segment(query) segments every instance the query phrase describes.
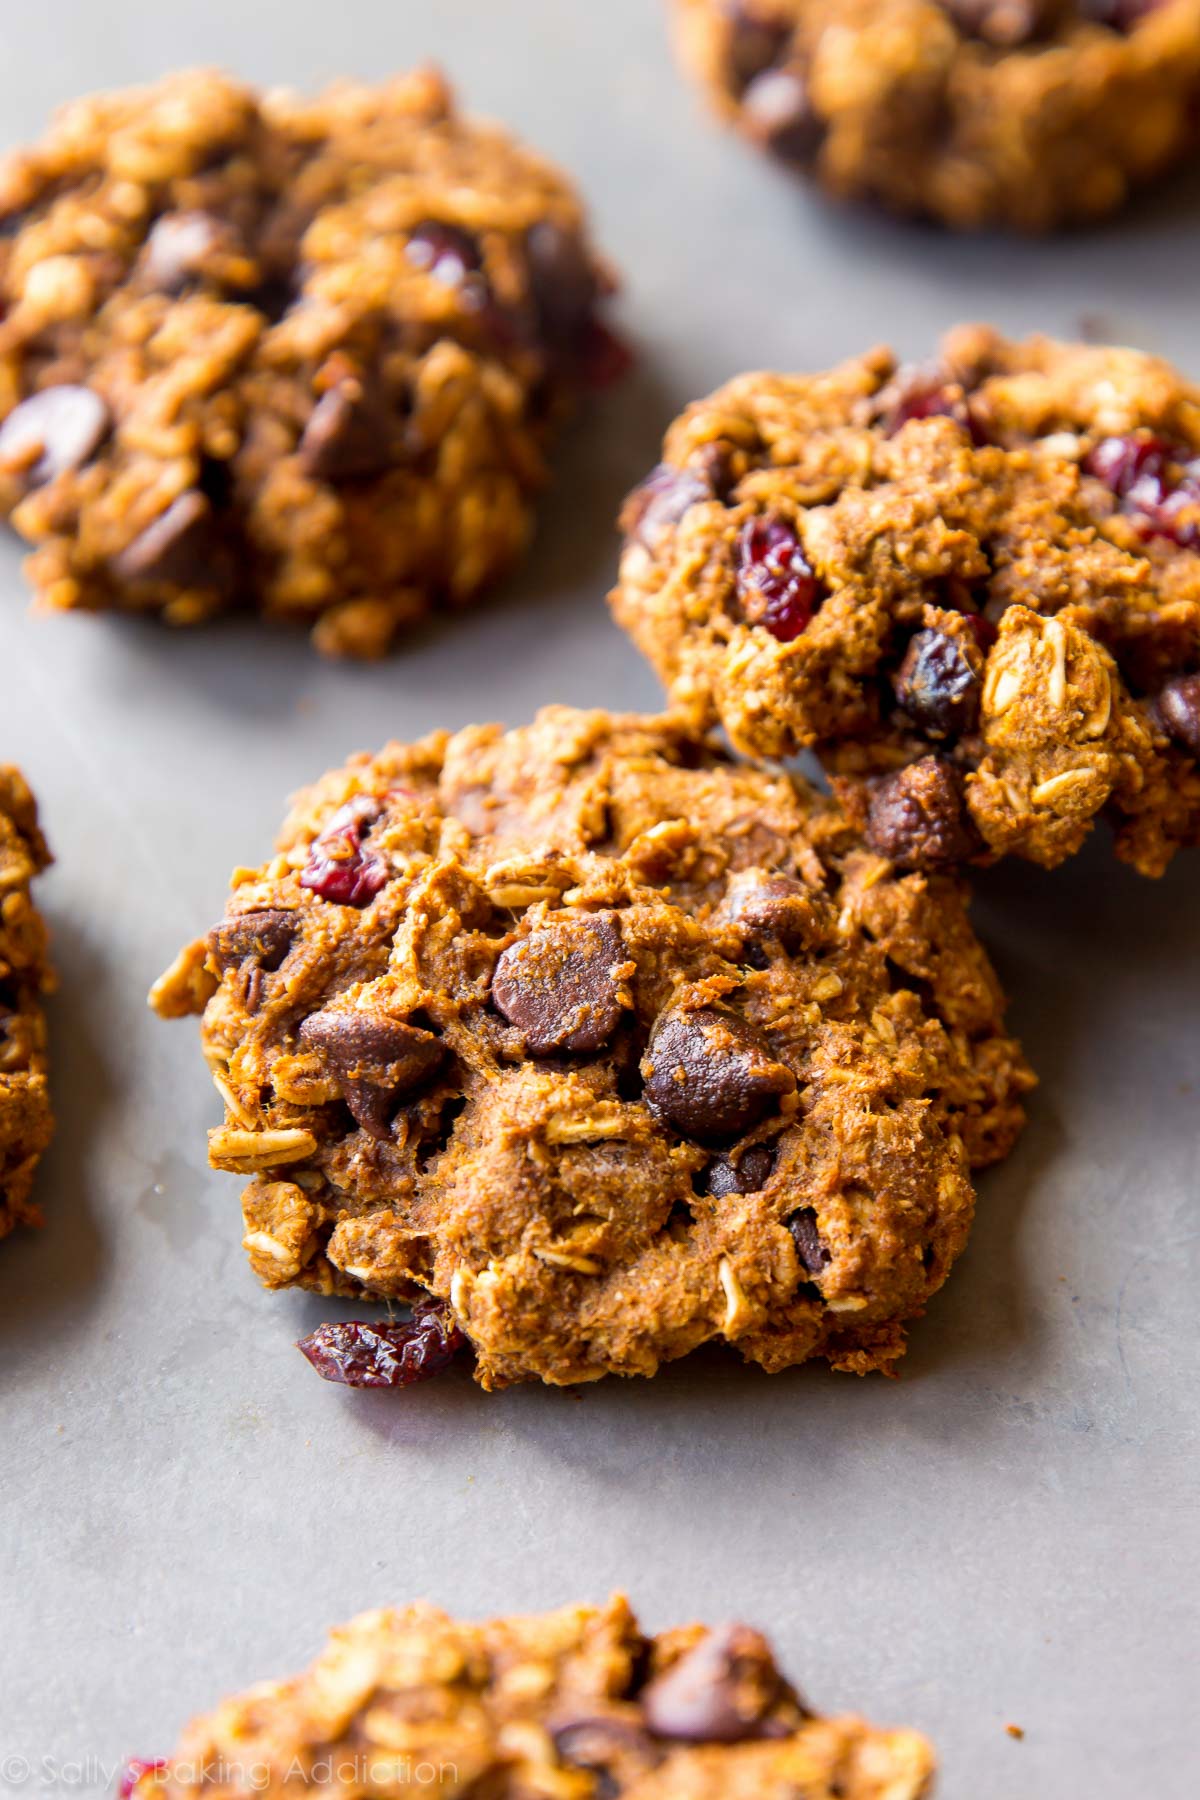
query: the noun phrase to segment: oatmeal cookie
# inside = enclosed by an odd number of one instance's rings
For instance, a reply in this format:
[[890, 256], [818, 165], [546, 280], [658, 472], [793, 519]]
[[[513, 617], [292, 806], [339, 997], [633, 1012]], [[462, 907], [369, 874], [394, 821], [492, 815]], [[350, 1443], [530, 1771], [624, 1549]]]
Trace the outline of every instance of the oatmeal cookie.
[[299, 797], [270, 863], [238, 872], [224, 919], [159, 981], [151, 1001], [164, 1016], [204, 1010], [203, 1043], [227, 1116], [209, 1140], [212, 1166], [252, 1177], [243, 1202], [248, 1256], [264, 1284], [379, 1300], [436, 1298], [437, 1317], [419, 1309], [394, 1379], [416, 1379], [428, 1351], [437, 1366], [464, 1333], [486, 1388], [534, 1377], [556, 1384], [643, 1373], [714, 1339], [773, 1371], [816, 1354], [847, 1370], [890, 1369], [904, 1349], [904, 1321], [919, 1315], [964, 1245], [974, 1203], [968, 1168], [1004, 1154], [1022, 1124], [1021, 1096], [1033, 1079], [1002, 1023], [1003, 997], [952, 877], [903, 874], [857, 842], [839, 810], [791, 777], [742, 769], [672, 721], [549, 708], [523, 730], [477, 727], [356, 758]]
[[122, 609], [188, 625], [242, 604], [310, 627], [321, 651], [372, 656], [433, 609], [467, 604], [523, 550], [552, 435], [582, 384], [614, 372], [621, 352], [597, 317], [612, 280], [591, 251], [577, 194], [559, 172], [494, 126], [463, 118], [441, 77], [426, 69], [376, 86], [337, 84], [312, 101], [284, 92], [257, 93], [209, 70], [174, 75], [152, 87], [94, 96], [65, 107], [42, 142], [0, 164], [0, 507], [35, 549], [27, 568], [44, 608]]
[[676, 704], [701, 729], [719, 720], [740, 750], [770, 759], [812, 747], [831, 771], [861, 783], [843, 790], [873, 847], [903, 868], [1013, 852], [1050, 866], [1077, 850], [1102, 814], [1113, 824], [1117, 853], [1147, 875], [1160, 874], [1176, 849], [1200, 840], [1200, 392], [1165, 363], [1132, 350], [1004, 340], [984, 327], [963, 327], [948, 336], [937, 364], [902, 369], [881, 349], [820, 375], [746, 374], [692, 407], [668, 431], [663, 462], [628, 501], [616, 616], [654, 663]]
[[910, 1729], [879, 1729], [854, 1716], [817, 1716], [779, 1671], [766, 1638], [748, 1625], [685, 1626], [647, 1637], [621, 1595], [601, 1608], [576, 1606], [541, 1615], [465, 1624], [428, 1605], [366, 1613], [334, 1633], [317, 1662], [298, 1678], [259, 1686], [190, 1724], [171, 1760], [130, 1764], [122, 1790], [134, 1800], [178, 1800], [201, 1791], [212, 1800], [231, 1800], [252, 1790], [268, 1799], [301, 1793], [367, 1794], [378, 1800], [429, 1789], [496, 1800], [614, 1800], [920, 1800], [931, 1792], [936, 1760], [928, 1740]]
[[47, 1082], [46, 1029], [41, 999], [53, 986], [47, 958], [47, 932], [30, 896], [31, 881], [51, 860], [39, 827], [35, 800], [18, 769], [0, 764], [0, 1239], [20, 1224], [40, 1225], [42, 1215], [31, 1198], [35, 1169], [52, 1136], [52, 1119]]
[[681, 50], [723, 112], [760, 146], [813, 175], [838, 199], [866, 200], [964, 230], [996, 225], [1034, 232], [1097, 218], [1118, 208], [1133, 188], [1166, 169], [1196, 143], [1196, 108], [1200, 93], [1200, 0], [674, 0]]

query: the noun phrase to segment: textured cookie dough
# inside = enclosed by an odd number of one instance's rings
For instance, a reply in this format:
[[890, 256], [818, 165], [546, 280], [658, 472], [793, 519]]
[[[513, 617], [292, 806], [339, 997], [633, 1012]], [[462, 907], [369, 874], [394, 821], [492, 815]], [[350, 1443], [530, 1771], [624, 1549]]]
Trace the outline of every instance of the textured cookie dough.
[[253, 1177], [244, 1195], [245, 1248], [265, 1285], [376, 1299], [440, 1298], [471, 1342], [484, 1386], [643, 1374], [714, 1339], [773, 1371], [816, 1354], [847, 1371], [889, 1370], [904, 1349], [904, 1321], [919, 1315], [964, 1244], [974, 1204], [967, 1166], [1003, 1156], [1019, 1129], [1030, 1072], [1002, 1024], [1003, 998], [952, 878], [905, 875], [856, 844], [841, 814], [798, 781], [739, 768], [670, 721], [548, 708], [527, 728], [475, 727], [355, 759], [298, 798], [271, 863], [237, 872], [224, 920], [180, 957], [151, 997], [164, 1016], [204, 1010], [203, 1043], [227, 1116], [209, 1140], [212, 1166]]
[[759, 145], [815, 176], [836, 198], [875, 201], [902, 213], [931, 217], [960, 230], [995, 224], [1031, 232], [1096, 218], [1117, 208], [1135, 186], [1158, 174], [1195, 143], [1200, 77], [1200, 0], [892, 0], [674, 0], [680, 48], [722, 111]]
[[211, 70], [172, 75], [155, 86], [90, 97], [64, 108], [41, 143], [0, 164], [0, 507], [35, 549], [27, 568], [44, 608], [122, 609], [188, 625], [239, 605], [310, 626], [320, 650], [371, 656], [432, 609], [461, 607], [509, 566], [524, 547], [553, 432], [582, 384], [612, 372], [619, 350], [596, 316], [611, 279], [590, 251], [578, 197], [563, 175], [494, 126], [462, 117], [441, 77], [426, 69], [376, 87], [341, 83], [311, 101], [283, 92], [256, 93]]
[[18, 769], [0, 764], [0, 1239], [20, 1224], [39, 1225], [42, 1214], [31, 1198], [36, 1165], [52, 1138], [52, 1120], [47, 1081], [46, 1028], [41, 999], [53, 987], [47, 959], [47, 932], [31, 901], [31, 880], [51, 861], [39, 827], [35, 800]]
[[843, 794], [874, 847], [904, 868], [1012, 852], [1051, 866], [1078, 849], [1101, 814], [1112, 822], [1118, 855], [1151, 876], [1200, 834], [1200, 392], [1165, 363], [1132, 350], [1004, 340], [982, 326], [952, 332], [935, 364], [902, 368], [882, 349], [818, 375], [746, 374], [692, 407], [668, 431], [663, 463], [628, 501], [616, 616], [654, 663], [676, 704], [699, 729], [720, 721], [741, 751], [774, 759], [808, 746], [841, 776], [884, 778]]
[[135, 1800], [168, 1800], [202, 1792], [212, 1800], [234, 1800], [253, 1791], [269, 1800], [300, 1794], [368, 1795], [377, 1800], [423, 1792], [496, 1800], [803, 1800], [920, 1800], [931, 1792], [936, 1760], [929, 1742], [915, 1731], [879, 1729], [854, 1716], [815, 1715], [776, 1667], [768, 1642], [748, 1625], [688, 1626], [646, 1637], [625, 1601], [617, 1596], [603, 1608], [573, 1607], [542, 1615], [463, 1625], [428, 1605], [366, 1613], [335, 1633], [317, 1662], [298, 1678], [261, 1685], [192, 1723], [171, 1760], [132, 1765], [124, 1789]]

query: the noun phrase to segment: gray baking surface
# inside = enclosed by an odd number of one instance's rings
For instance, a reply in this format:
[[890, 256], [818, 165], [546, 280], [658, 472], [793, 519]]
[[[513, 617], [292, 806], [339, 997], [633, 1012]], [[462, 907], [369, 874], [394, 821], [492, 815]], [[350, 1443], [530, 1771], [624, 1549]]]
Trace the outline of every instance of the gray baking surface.
[[3, 134], [19, 142], [58, 100], [198, 60], [305, 87], [341, 72], [368, 77], [435, 55], [474, 109], [498, 116], [574, 170], [592, 202], [600, 240], [627, 274], [621, 318], [640, 348], [640, 373], [570, 438], [531, 561], [496, 600], [369, 669], [320, 664], [303, 639], [241, 623], [187, 636], [94, 618], [30, 618], [15, 545], [0, 551], [0, 755], [20, 761], [38, 790], [58, 863], [43, 885], [62, 983], [51, 1014], [59, 1134], [39, 1184], [49, 1224], [0, 1248], [5, 1465], [0, 1533], [0, 1793], [99, 1795], [121, 1756], [165, 1753], [186, 1717], [237, 1687], [302, 1666], [332, 1624], [367, 1606], [426, 1596], [465, 1615], [533, 1609], [626, 1587], [650, 1625], [741, 1615], [766, 1627], [813, 1702], [929, 1730], [943, 1752], [942, 1800], [1183, 1800], [1197, 1791], [1197, 1257], [1200, 958], [1196, 954], [1195, 854], [1154, 885], [1114, 867], [1100, 843], [1053, 877], [1014, 865], [982, 879], [978, 915], [1013, 993], [1013, 1017], [1044, 1080], [1011, 1163], [984, 1179], [972, 1246], [921, 1325], [898, 1384], [804, 1369], [770, 1378], [714, 1355], [666, 1369], [655, 1382], [482, 1395], [463, 1372], [407, 1394], [357, 1396], [321, 1384], [291, 1345], [331, 1308], [258, 1290], [239, 1248], [238, 1179], [207, 1171], [204, 1130], [219, 1118], [193, 1026], [155, 1023], [143, 994], [176, 947], [219, 916], [229, 869], [264, 856], [289, 791], [355, 749], [481, 718], [525, 719], [543, 701], [653, 708], [656, 683], [609, 621], [602, 599], [615, 563], [611, 518], [678, 406], [745, 366], [818, 367], [885, 337], [919, 356], [946, 325], [982, 315], [1013, 331], [1100, 329], [1200, 369], [1195, 339], [1200, 183], [1181, 178], [1115, 225], [1061, 242], [956, 241], [872, 217], [834, 214], [715, 127], [670, 60], [656, 0], [185, 0], [60, 0], [53, 6], [5, 6], [0, 38]]

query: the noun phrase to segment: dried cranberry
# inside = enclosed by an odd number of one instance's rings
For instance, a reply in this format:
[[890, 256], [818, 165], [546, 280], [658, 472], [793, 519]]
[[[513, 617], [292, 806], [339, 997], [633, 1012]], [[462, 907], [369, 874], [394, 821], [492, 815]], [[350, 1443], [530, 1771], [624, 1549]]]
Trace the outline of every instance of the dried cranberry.
[[1122, 499], [1137, 491], [1153, 492], [1160, 498], [1165, 489], [1164, 474], [1173, 453], [1173, 446], [1166, 440], [1148, 434], [1110, 437], [1099, 440], [1083, 461], [1086, 471], [1100, 480]]
[[450, 1313], [439, 1302], [426, 1301], [414, 1306], [410, 1321], [384, 1326], [361, 1320], [326, 1324], [299, 1341], [297, 1346], [324, 1380], [356, 1388], [403, 1388], [429, 1379], [443, 1371], [463, 1348], [467, 1340]]
[[1098, 440], [1083, 462], [1084, 470], [1105, 484], [1122, 502], [1122, 510], [1137, 517], [1146, 535], [1165, 535], [1181, 547], [1190, 548], [1200, 543], [1200, 464], [1191, 450], [1146, 432]]
[[963, 390], [940, 370], [921, 368], [902, 369], [888, 390], [880, 421], [887, 436], [896, 435], [908, 422], [940, 417], [951, 418], [968, 432], [973, 444], [978, 446], [988, 441]]
[[170, 1765], [166, 1759], [147, 1760], [135, 1758], [131, 1758], [126, 1760], [121, 1770], [116, 1789], [117, 1800], [131, 1800], [142, 1780], [149, 1775], [155, 1775], [165, 1772]]
[[736, 546], [736, 588], [742, 611], [751, 624], [764, 626], [779, 642], [792, 642], [805, 630], [825, 593], [804, 554], [796, 533], [786, 521], [773, 515], [748, 519], [740, 534]]
[[337, 811], [310, 848], [307, 864], [300, 877], [300, 884], [331, 903], [359, 907], [367, 905], [388, 881], [387, 864], [380, 857], [363, 851], [363, 833], [382, 815], [384, 803], [375, 796], [358, 795]]

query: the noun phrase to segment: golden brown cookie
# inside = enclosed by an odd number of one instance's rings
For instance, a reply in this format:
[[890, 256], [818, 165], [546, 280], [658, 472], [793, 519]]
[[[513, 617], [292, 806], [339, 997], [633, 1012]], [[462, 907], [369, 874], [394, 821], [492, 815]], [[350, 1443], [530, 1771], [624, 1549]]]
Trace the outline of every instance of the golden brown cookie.
[[33, 877], [48, 865], [50, 856], [39, 828], [35, 799], [17, 768], [0, 764], [0, 1239], [20, 1224], [40, 1225], [42, 1216], [31, 1195], [36, 1167], [52, 1136], [52, 1120], [47, 1080], [46, 1029], [42, 1000], [53, 986], [47, 958], [47, 932], [29, 892]]
[[837, 199], [872, 201], [962, 230], [997, 225], [1033, 232], [1100, 217], [1118, 207], [1134, 187], [1159, 174], [1195, 143], [1200, 80], [1200, 0], [674, 0], [680, 48], [720, 109], [753, 141], [816, 178]]
[[743, 769], [672, 721], [549, 708], [524, 730], [478, 727], [357, 758], [298, 797], [272, 862], [237, 874], [224, 920], [182, 955], [151, 998], [163, 1015], [204, 1011], [203, 1044], [227, 1113], [209, 1141], [212, 1166], [245, 1175], [245, 1248], [265, 1285], [427, 1305], [390, 1340], [340, 1327], [308, 1347], [324, 1373], [359, 1384], [400, 1384], [442, 1365], [465, 1334], [487, 1388], [536, 1377], [555, 1384], [642, 1373], [715, 1339], [773, 1371], [817, 1354], [845, 1370], [890, 1369], [904, 1349], [904, 1322], [921, 1313], [965, 1243], [974, 1203], [968, 1168], [1003, 1156], [1019, 1129], [1030, 1072], [1002, 1022], [1003, 997], [952, 877], [906, 875], [857, 843], [842, 814], [796, 779]]
[[596, 310], [612, 282], [590, 250], [578, 196], [559, 172], [494, 126], [462, 117], [441, 77], [426, 69], [376, 87], [343, 83], [308, 101], [282, 91], [259, 94], [211, 70], [176, 74], [152, 87], [94, 96], [64, 108], [41, 143], [0, 166], [0, 506], [35, 549], [27, 567], [43, 607], [129, 610], [188, 625], [239, 605], [310, 626], [320, 650], [371, 656], [430, 610], [467, 604], [523, 550], [552, 435], [582, 385], [614, 371], [619, 352]]
[[462, 1625], [429, 1605], [366, 1613], [334, 1633], [315, 1665], [295, 1679], [261, 1685], [192, 1723], [169, 1761], [130, 1764], [121, 1791], [129, 1800], [181, 1800], [192, 1793], [223, 1800], [253, 1792], [271, 1800], [303, 1793], [390, 1799], [425, 1791], [502, 1800], [873, 1800], [921, 1800], [930, 1793], [936, 1762], [930, 1743], [913, 1730], [877, 1728], [854, 1716], [816, 1716], [780, 1672], [763, 1635], [746, 1625], [681, 1627], [649, 1638], [619, 1595], [602, 1608], [570, 1607], [542, 1615]]
[[881, 349], [820, 375], [746, 374], [687, 410], [668, 432], [663, 462], [628, 502], [615, 614], [660, 672], [673, 701], [699, 729], [720, 721], [741, 751], [769, 759], [812, 747], [835, 774], [876, 780], [843, 793], [870, 844], [901, 867], [934, 866], [1010, 851], [1051, 866], [1079, 848], [1101, 815], [1115, 828], [1117, 853], [1147, 875], [1160, 873], [1176, 849], [1200, 840], [1200, 393], [1167, 364], [1132, 350], [1004, 340], [982, 326], [952, 332], [934, 365], [901, 368]]

